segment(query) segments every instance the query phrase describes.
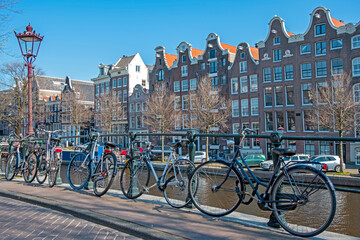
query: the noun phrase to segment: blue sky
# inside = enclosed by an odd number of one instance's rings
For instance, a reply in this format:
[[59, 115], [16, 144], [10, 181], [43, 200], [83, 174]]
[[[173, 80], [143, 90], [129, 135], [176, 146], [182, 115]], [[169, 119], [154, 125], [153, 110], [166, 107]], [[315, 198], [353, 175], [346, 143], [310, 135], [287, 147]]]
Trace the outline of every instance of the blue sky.
[[[175, 54], [177, 46], [183, 41], [189, 42], [194, 48], [205, 49], [205, 40], [209, 33], [214, 32], [218, 34], [222, 42], [236, 46], [242, 42], [247, 42], [253, 46], [258, 42], [265, 39], [268, 31], [268, 23], [275, 14], [284, 19], [288, 31], [295, 33], [302, 33], [307, 29], [310, 19], [309, 15], [315, 7], [322, 6], [331, 9], [331, 16], [348, 23], [356, 23], [360, 21], [360, 0], [312, 0], [292, 1], [274, 0], [270, 1], [214, 0], [153, 1], [91, 0], [20, 0], [13, 8], [20, 13], [10, 13], [7, 24], [1, 26], [0, 31], [13, 30], [20, 32], [24, 31], [27, 24], [31, 24], [37, 32], [45, 36], [35, 65], [41, 67], [45, 74], [49, 76], [65, 78], [68, 74], [72, 79], [89, 80], [97, 76], [99, 63], [110, 64], [115, 63], [122, 55], [132, 55], [139, 52], [146, 64], [153, 65], [155, 57], [155, 48], [160, 45], [166, 47], [166, 52]], [[7, 47], [7, 55], [0, 54], [0, 64], [7, 62], [22, 61], [15, 36], [11, 34]]]

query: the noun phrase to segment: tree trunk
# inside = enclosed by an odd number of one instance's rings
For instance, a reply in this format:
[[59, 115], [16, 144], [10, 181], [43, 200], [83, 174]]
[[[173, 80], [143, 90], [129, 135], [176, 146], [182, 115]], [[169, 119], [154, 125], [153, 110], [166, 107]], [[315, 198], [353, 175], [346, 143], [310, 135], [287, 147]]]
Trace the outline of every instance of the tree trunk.
[[164, 146], [164, 136], [161, 136], [161, 140], [162, 150], [162, 161], [163, 163], [165, 159]]
[[[339, 142], [339, 146], [340, 162], [340, 172], [342, 173], [344, 172], [344, 168], [343, 163], [344, 163], [343, 154], [343, 142], [341, 141]], [[341, 129], [339, 132], [339, 137], [342, 138], [343, 136], [343, 132]]]

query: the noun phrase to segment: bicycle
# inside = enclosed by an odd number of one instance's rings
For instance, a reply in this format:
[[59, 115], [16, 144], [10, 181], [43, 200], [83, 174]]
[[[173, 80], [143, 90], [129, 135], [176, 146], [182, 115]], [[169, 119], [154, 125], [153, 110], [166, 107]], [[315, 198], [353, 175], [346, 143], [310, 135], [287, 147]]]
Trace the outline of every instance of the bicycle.
[[110, 149], [116, 147], [115, 143], [105, 142], [104, 144], [106, 148], [101, 156], [96, 161], [95, 154], [98, 145], [98, 141], [101, 135], [93, 129], [89, 134], [90, 142], [88, 151], [80, 152], [74, 155], [70, 161], [68, 166], [67, 173], [67, 178], [70, 185], [73, 189], [78, 190], [83, 188], [88, 185], [90, 178], [93, 182], [93, 188], [94, 192], [97, 196], [101, 196], [105, 194], [110, 188], [114, 178], [116, 174], [117, 164], [117, 159], [115, 155]]
[[[331, 223], [334, 217], [336, 209], [335, 189], [332, 183], [324, 173], [306, 164], [307, 162], [285, 163], [282, 158], [277, 162], [270, 180], [267, 184], [256, 177], [244, 159], [240, 150], [241, 144], [245, 137], [245, 133], [256, 132], [247, 128], [242, 130], [240, 134], [241, 138], [234, 157], [231, 161], [220, 159], [203, 163], [195, 169], [189, 181], [189, 188], [191, 200], [198, 210], [208, 215], [217, 217], [226, 215], [232, 212], [242, 203], [248, 206], [255, 198], [260, 209], [272, 211], [280, 225], [287, 231], [294, 235], [305, 237], [314, 236], [324, 231]], [[273, 148], [272, 152], [278, 156], [290, 156], [295, 155], [295, 151], [292, 149]], [[249, 184], [252, 189], [252, 193], [246, 191], [245, 181]], [[264, 193], [260, 194], [258, 190], [259, 185], [266, 188]], [[245, 166], [251, 177], [245, 172], [243, 166]], [[250, 196], [249, 200], [245, 201], [245, 196]], [[242, 163], [237, 159], [239, 155]], [[196, 179], [195, 186], [193, 179]], [[315, 216], [317, 220], [312, 220]], [[276, 173], [281, 170], [279, 174]]]
[[56, 145], [60, 144], [60, 139], [52, 137], [52, 135], [62, 131], [63, 130], [47, 131], [44, 129], [38, 129], [38, 131], [44, 132], [47, 136], [47, 141], [45, 150], [41, 151], [39, 158], [39, 162], [36, 177], [38, 183], [43, 184], [48, 178], [49, 187], [53, 187], [56, 183], [58, 173], [61, 165], [62, 159], [62, 149]]
[[36, 175], [37, 170], [38, 156], [34, 148], [29, 144], [36, 144], [36, 142], [31, 140], [29, 135], [24, 137], [16, 135], [15, 133], [12, 133], [9, 138], [9, 153], [5, 170], [5, 175], [6, 179], [10, 181], [20, 172], [23, 174], [24, 179], [26, 183], [31, 183], [34, 179]]
[[[188, 180], [191, 173], [195, 168], [195, 164], [187, 159], [177, 160], [175, 153], [176, 149], [182, 146], [180, 142], [177, 142], [168, 144], [171, 150], [170, 155], [160, 177], [159, 178], [151, 161], [150, 156], [152, 150], [154, 146], [149, 142], [147, 142], [144, 151], [139, 157], [131, 158], [126, 162], [124, 167], [122, 170], [120, 178], [120, 184], [123, 194], [130, 199], [135, 199], [141, 196], [145, 192], [149, 192], [150, 189], [156, 186], [163, 193], [166, 200], [169, 205], [175, 208], [180, 208], [185, 206], [190, 203], [190, 198], [188, 194]], [[150, 168], [152, 172], [155, 180], [154, 184], [148, 187], [150, 179]], [[136, 142], [130, 145], [131, 149]]]

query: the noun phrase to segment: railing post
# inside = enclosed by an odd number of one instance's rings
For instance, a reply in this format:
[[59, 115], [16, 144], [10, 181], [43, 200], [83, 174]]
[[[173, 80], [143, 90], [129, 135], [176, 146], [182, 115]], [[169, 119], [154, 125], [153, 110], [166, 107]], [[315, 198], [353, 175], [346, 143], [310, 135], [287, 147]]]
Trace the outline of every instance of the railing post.
[[[139, 189], [137, 188], [136, 181], [137, 183], [136, 175], [133, 175], [133, 171], [136, 170], [137, 166], [137, 162], [135, 161], [131, 161], [130, 168], [130, 175], [131, 175], [133, 179], [130, 182], [131, 185], [129, 190], [130, 190], [128, 194], [131, 195], [131, 194], [136, 195], [139, 193]], [[135, 141], [136, 137], [136, 133], [134, 132], [129, 132], [130, 143], [129, 148], [129, 153], [130, 159], [128, 160], [134, 159], [136, 149], [134, 149], [133, 142]]]
[[[270, 134], [270, 141], [272, 142], [273, 146], [273, 148], [276, 148], [281, 146], [282, 137], [282, 133], [275, 131]], [[272, 150], [272, 157], [274, 169], [278, 162], [279, 156], [279, 155], [274, 153]], [[277, 175], [279, 172], [278, 170]], [[280, 168], [279, 169], [280, 171]]]
[[196, 138], [195, 133], [196, 135], [196, 131], [192, 130], [189, 130], [187, 133], [187, 137], [189, 141], [188, 147], [188, 151], [189, 159], [192, 163], [194, 163], [195, 157], [196, 146], [195, 142]]
[[130, 143], [129, 148], [129, 154], [131, 158], [134, 158], [136, 149], [133, 148], [133, 146], [132, 142], [135, 141], [136, 137], [136, 132], [129, 132]]

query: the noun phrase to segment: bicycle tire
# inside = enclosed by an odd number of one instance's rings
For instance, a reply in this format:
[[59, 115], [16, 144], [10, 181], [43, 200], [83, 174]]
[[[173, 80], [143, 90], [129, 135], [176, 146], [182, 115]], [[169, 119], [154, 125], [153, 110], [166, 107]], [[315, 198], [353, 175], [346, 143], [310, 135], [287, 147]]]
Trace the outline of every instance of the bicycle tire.
[[18, 162], [16, 153], [13, 153], [8, 157], [5, 170], [5, 176], [8, 181], [10, 181], [15, 177], [17, 168], [17, 162]]
[[[217, 217], [226, 215], [234, 211], [242, 201], [244, 189], [244, 183], [238, 171], [232, 167], [230, 162], [219, 160], [214, 161], [208, 161], [198, 166], [194, 171], [189, 181], [189, 191], [192, 202], [198, 210], [207, 215]], [[229, 175], [225, 181], [226, 173], [229, 169], [231, 167]], [[216, 189], [220, 184], [222, 184], [220, 188]]]
[[47, 163], [46, 156], [45, 152], [42, 152], [39, 157], [39, 161], [38, 168], [36, 176], [37, 181], [39, 184], [43, 184], [46, 181], [47, 177]]
[[49, 187], [53, 187], [56, 183], [58, 174], [59, 173], [60, 165], [60, 159], [58, 159], [57, 153], [54, 153], [54, 158], [51, 162], [51, 159], [49, 162], [48, 177]]
[[285, 230], [294, 235], [304, 237], [309, 237], [314, 236], [324, 231], [331, 223], [334, 217], [336, 209], [336, 203], [334, 187], [331, 182], [325, 174], [309, 166], [296, 166], [287, 170], [287, 174], [281, 173], [274, 183], [271, 194], [272, 201], [279, 201], [272, 204], [274, 210], [274, 214], [279, 223]]
[[79, 190], [85, 187], [85, 186], [88, 182], [90, 177], [90, 171], [91, 171], [89, 159], [85, 153], [81, 152], [79, 152], [73, 156], [69, 163], [67, 171], [67, 176], [68, 182], [71, 187], [76, 190]]
[[191, 200], [188, 189], [189, 185], [189, 180], [192, 173], [195, 169], [195, 164], [185, 158], [184, 160], [176, 160], [173, 167], [170, 165], [166, 172], [165, 177], [166, 180], [163, 193], [166, 200], [169, 205], [175, 208], [181, 208], [189, 204]]
[[37, 167], [38, 161], [38, 157], [35, 152], [30, 152], [28, 156], [26, 157], [24, 165], [23, 174], [24, 179], [26, 183], [30, 183], [35, 179], [37, 171], [38, 165]]
[[110, 188], [116, 175], [117, 161], [116, 157], [114, 153], [108, 153], [103, 156], [103, 157], [98, 164], [98, 165], [94, 174], [94, 186], [93, 184], [94, 193], [99, 197], [105, 194]]
[[120, 182], [121, 188], [124, 196], [130, 199], [135, 199], [139, 197], [144, 193], [145, 189], [149, 182], [150, 178], [150, 171], [148, 162], [142, 157], [140, 158], [134, 158], [127, 161], [121, 173]]

